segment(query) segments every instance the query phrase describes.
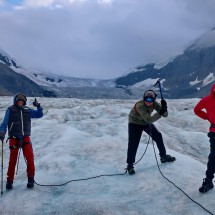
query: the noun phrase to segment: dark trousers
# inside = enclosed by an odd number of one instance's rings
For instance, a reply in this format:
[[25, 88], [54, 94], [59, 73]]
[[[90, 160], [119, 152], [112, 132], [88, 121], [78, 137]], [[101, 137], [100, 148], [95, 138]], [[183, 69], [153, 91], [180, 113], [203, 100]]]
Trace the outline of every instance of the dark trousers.
[[159, 152], [160, 156], [162, 156], [166, 155], [166, 150], [163, 141], [162, 135], [155, 126], [156, 125], [150, 124], [152, 125], [141, 125], [129, 123], [128, 128], [128, 143], [127, 158], [127, 162], [129, 165], [133, 165], [134, 162], [135, 164], [135, 159], [137, 151], [141, 137], [143, 131], [144, 131], [149, 135], [150, 135], [153, 140], [154, 141], [156, 142]]
[[210, 153], [208, 157], [208, 161], [207, 165], [206, 176], [208, 179], [212, 179], [214, 178], [215, 168], [215, 134], [214, 132], [210, 132], [209, 131], [208, 136], [210, 139]]

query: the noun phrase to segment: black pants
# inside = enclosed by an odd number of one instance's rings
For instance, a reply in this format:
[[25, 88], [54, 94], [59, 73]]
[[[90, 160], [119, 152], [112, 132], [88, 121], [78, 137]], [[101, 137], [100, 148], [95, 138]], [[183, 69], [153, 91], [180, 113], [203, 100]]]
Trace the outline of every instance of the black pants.
[[159, 152], [160, 156], [162, 156], [166, 155], [166, 150], [163, 141], [162, 135], [153, 124], [149, 125], [141, 125], [129, 123], [128, 128], [128, 143], [127, 158], [127, 162], [129, 165], [133, 165], [134, 162], [135, 164], [135, 159], [137, 151], [141, 137], [143, 131], [144, 131], [149, 135], [152, 137], [153, 141], [155, 141], [157, 145]]
[[208, 136], [210, 139], [210, 153], [208, 157], [208, 161], [207, 165], [206, 176], [207, 178], [212, 179], [214, 178], [215, 168], [215, 134], [214, 132], [210, 132], [209, 131]]

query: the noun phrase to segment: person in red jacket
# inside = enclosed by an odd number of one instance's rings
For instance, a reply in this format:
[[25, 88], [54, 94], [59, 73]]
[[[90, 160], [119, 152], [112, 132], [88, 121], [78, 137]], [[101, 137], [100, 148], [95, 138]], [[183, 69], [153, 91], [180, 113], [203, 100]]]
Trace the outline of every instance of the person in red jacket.
[[213, 188], [214, 186], [212, 180], [214, 178], [215, 168], [215, 84], [211, 87], [211, 91], [209, 95], [202, 98], [199, 102], [194, 108], [194, 112], [196, 115], [204, 120], [208, 120], [210, 122], [210, 126], [208, 136], [210, 139], [210, 153], [208, 159], [206, 174], [206, 178], [203, 179], [203, 183], [201, 187], [199, 188], [199, 192], [204, 193]]

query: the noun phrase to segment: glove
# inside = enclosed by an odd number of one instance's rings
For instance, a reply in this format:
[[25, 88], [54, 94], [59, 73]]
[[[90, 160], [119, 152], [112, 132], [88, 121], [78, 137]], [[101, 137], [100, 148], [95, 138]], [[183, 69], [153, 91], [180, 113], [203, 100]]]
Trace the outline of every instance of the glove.
[[161, 102], [161, 106], [165, 108], [167, 108], [167, 104], [166, 100], [162, 99]]
[[160, 115], [163, 115], [166, 111], [167, 113], [167, 108], [163, 107], [161, 107], [161, 110], [159, 112]]
[[5, 138], [5, 134], [2, 130], [0, 133], [0, 139], [2, 142]]
[[39, 104], [36, 98], [35, 99], [33, 103], [33, 107], [34, 106], [38, 108], [40, 107], [40, 102]]

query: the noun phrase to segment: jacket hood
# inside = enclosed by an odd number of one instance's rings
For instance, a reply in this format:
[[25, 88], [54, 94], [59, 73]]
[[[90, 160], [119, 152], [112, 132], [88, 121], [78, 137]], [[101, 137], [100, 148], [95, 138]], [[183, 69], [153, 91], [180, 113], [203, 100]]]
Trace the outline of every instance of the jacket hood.
[[16, 105], [18, 100], [22, 100], [24, 103], [25, 106], [27, 101], [27, 100], [26, 96], [22, 93], [19, 93], [15, 95], [13, 100], [14, 104], [15, 105]]

